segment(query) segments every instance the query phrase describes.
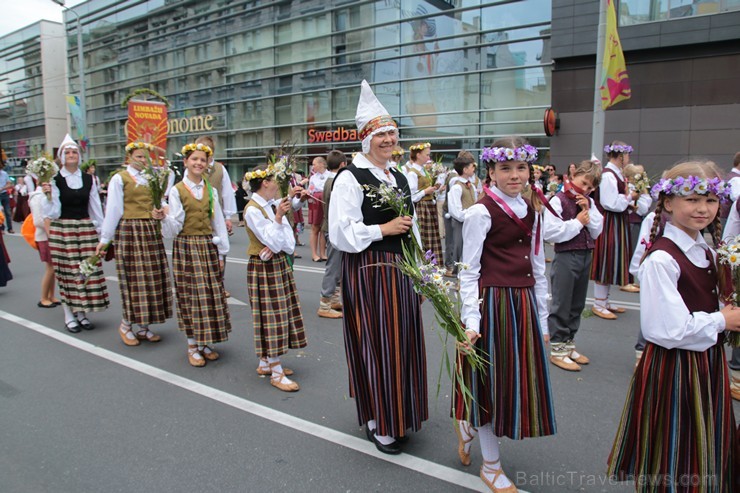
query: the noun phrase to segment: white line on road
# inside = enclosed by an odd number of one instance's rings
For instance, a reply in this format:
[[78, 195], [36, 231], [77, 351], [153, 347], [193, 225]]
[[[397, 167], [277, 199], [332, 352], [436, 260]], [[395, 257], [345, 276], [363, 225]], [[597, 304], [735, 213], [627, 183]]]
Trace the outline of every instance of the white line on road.
[[394, 457], [381, 453], [371, 444], [365, 440], [279, 411], [211, 387], [97, 346], [34, 322], [0, 310], [0, 318], [4, 319], [73, 347], [148, 376], [256, 416], [335, 444], [452, 484], [476, 491], [489, 491], [478, 477], [431, 461], [403, 453]]

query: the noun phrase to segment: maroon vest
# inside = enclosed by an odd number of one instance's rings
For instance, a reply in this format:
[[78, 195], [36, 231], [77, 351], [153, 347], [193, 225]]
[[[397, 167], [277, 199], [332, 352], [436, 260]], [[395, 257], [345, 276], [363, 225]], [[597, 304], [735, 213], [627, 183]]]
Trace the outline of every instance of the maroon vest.
[[[583, 227], [576, 237], [561, 243], [556, 243], [554, 247], [555, 253], [559, 252], [579, 250], [593, 250], [595, 242], [587, 228]], [[559, 198], [562, 208], [562, 212], [561, 216], [564, 221], [575, 219], [581, 209], [574, 200], [571, 199], [562, 191], [554, 195]]]
[[[605, 210], [601, 204], [600, 197], [600, 186], [594, 191], [593, 198], [595, 203], [598, 209], [602, 214], [602, 215], [606, 213], [611, 214], [619, 214], [628, 215], [629, 208], [621, 213], [610, 211]], [[613, 170], [605, 167], [602, 172], [602, 174], [610, 173], [614, 175], [617, 181], [617, 189], [619, 194], [626, 194], [626, 182], [620, 178]]]
[[680, 269], [680, 275], [678, 281], [678, 290], [685, 304], [690, 312], [703, 312], [712, 313], [719, 310], [718, 279], [713, 257], [708, 251], [709, 267], [701, 268], [696, 266], [689, 260], [681, 249], [671, 240], [665, 237], [655, 240], [649, 252], [659, 250], [664, 251], [671, 255], [678, 264]]
[[[486, 195], [477, 202], [484, 205], [491, 216], [492, 226], [485, 239], [481, 256], [481, 273], [479, 282], [481, 287], [532, 287], [535, 283], [532, 266], [531, 255], [531, 238], [507, 214], [493, 199]], [[527, 215], [520, 220], [532, 231], [534, 225], [535, 213], [528, 201], [528, 208]]]

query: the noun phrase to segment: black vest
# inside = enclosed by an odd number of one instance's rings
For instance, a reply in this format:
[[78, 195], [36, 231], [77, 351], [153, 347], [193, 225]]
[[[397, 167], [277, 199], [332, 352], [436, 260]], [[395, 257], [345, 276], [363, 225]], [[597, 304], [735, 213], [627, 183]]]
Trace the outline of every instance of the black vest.
[[82, 182], [83, 186], [79, 189], [72, 189], [68, 187], [65, 179], [60, 173], [55, 176], [55, 183], [60, 192], [61, 212], [60, 219], [84, 219], [89, 218], [88, 207], [90, 192], [92, 185], [92, 176], [86, 173], [82, 173]]

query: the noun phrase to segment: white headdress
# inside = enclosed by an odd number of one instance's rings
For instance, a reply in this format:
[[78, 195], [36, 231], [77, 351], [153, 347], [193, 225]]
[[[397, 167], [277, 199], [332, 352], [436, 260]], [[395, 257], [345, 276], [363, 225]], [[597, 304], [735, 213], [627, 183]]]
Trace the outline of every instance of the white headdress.
[[361, 86], [361, 92], [357, 108], [355, 120], [362, 143], [362, 152], [367, 154], [370, 150], [370, 141], [373, 135], [379, 133], [397, 129], [397, 124], [391, 117], [388, 112], [375, 95], [366, 80], [363, 80]]
[[80, 151], [80, 146], [73, 140], [69, 134], [66, 134], [64, 140], [60, 145], [58, 149], [57, 156], [60, 160], [63, 166], [65, 164], [64, 149], [67, 148], [73, 147]]

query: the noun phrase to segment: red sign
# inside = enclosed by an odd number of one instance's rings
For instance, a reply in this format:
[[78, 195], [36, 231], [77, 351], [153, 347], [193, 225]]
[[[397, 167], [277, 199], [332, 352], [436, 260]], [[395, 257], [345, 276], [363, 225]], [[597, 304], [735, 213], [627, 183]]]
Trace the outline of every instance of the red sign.
[[313, 129], [309, 129], [308, 134], [308, 143], [327, 142], [357, 142], [359, 139], [356, 129], [347, 130], [345, 127], [338, 127], [336, 130], [320, 131]]
[[136, 142], [145, 142], [151, 144], [163, 152], [166, 148], [167, 128], [167, 109], [164, 103], [152, 101], [142, 101], [130, 100], [128, 104], [127, 143]]

